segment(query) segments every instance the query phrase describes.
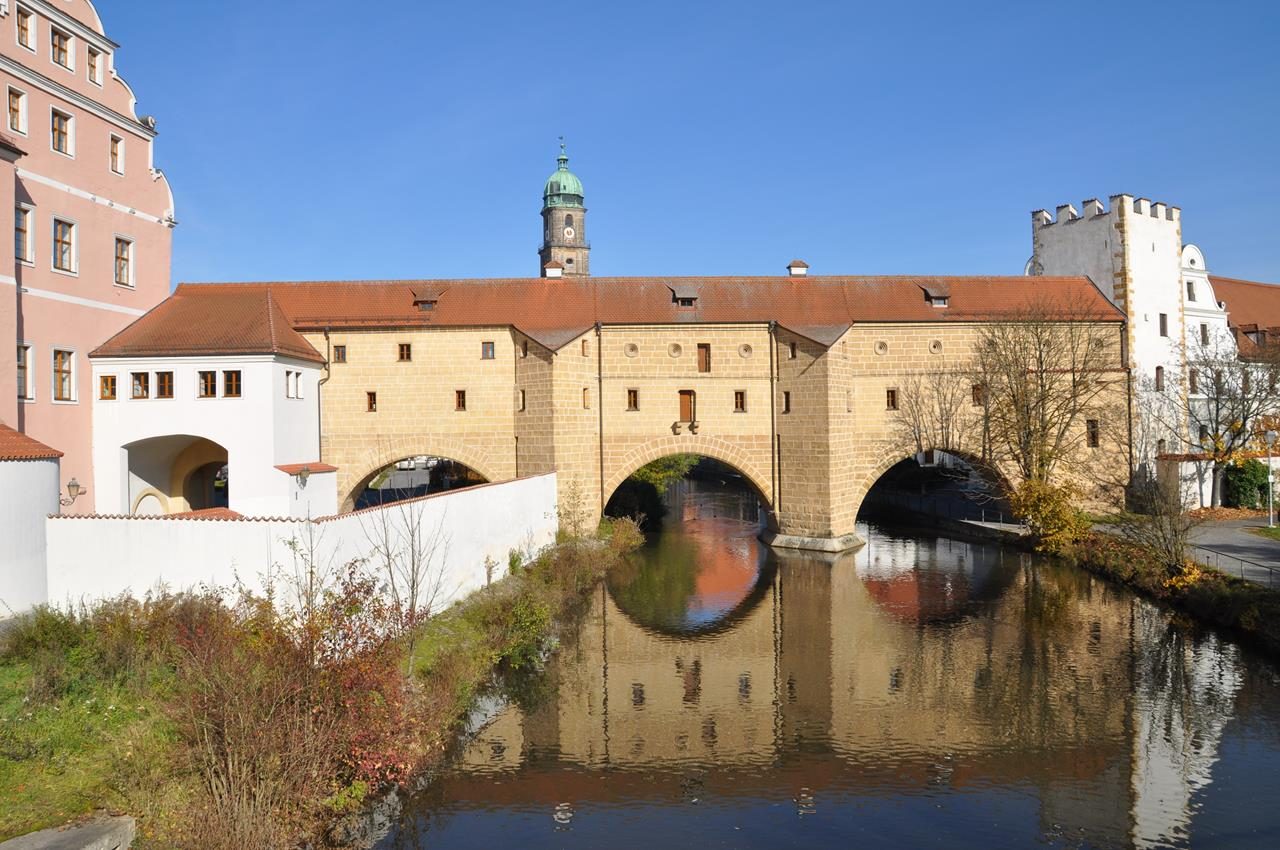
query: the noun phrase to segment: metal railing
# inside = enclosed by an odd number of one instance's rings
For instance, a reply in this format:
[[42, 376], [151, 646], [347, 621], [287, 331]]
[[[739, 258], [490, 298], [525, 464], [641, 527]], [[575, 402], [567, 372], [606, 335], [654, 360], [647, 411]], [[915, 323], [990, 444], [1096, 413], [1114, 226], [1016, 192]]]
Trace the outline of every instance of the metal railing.
[[924, 515], [960, 521], [972, 521], [988, 523], [1019, 524], [1015, 518], [995, 504], [989, 502], [985, 504], [966, 499], [963, 495], [952, 492], [946, 496], [913, 494], [900, 491], [878, 490], [868, 500], [867, 507], [878, 509], [893, 507]]
[[[1266, 587], [1275, 587], [1277, 581], [1276, 574], [1278, 568], [1239, 557], [1207, 547], [1193, 544], [1189, 547], [1192, 551], [1194, 558], [1204, 566], [1215, 568], [1219, 571], [1229, 575], [1235, 575], [1242, 579], [1253, 581], [1259, 584], [1263, 583], [1260, 576], [1256, 577], [1250, 577], [1245, 574], [1246, 567], [1250, 567], [1267, 572]], [[1200, 552], [1207, 553], [1209, 557], [1203, 557], [1196, 554]]]

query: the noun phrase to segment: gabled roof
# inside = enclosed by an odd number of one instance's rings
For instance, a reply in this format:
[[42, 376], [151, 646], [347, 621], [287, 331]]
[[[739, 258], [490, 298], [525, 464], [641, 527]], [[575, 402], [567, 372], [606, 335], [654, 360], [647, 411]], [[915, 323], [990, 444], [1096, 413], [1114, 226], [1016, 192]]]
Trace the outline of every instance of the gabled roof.
[[16, 461], [55, 459], [63, 457], [63, 453], [44, 444], [18, 431], [7, 425], [0, 423], [0, 461]]
[[[1120, 323], [1124, 317], [1086, 277], [919, 277], [774, 276], [770, 277], [523, 278], [466, 280], [183, 284], [172, 297], [92, 353], [96, 357], [198, 353], [283, 353], [318, 361], [321, 357], [297, 332], [373, 328], [465, 327], [512, 327], [554, 351], [596, 325], [772, 323], [828, 346], [853, 324], [893, 322], [975, 322], [1017, 318], [1042, 304], [1071, 306], [1074, 318]], [[921, 289], [951, 293], [948, 310], [937, 310], [922, 296]], [[694, 307], [681, 307], [676, 300], [680, 293], [696, 293]], [[414, 305], [426, 295], [435, 303], [430, 311]]]
[[204, 355], [277, 354], [318, 362], [325, 360], [294, 328], [291, 320], [282, 309], [271, 288], [239, 286], [201, 287], [180, 286], [171, 296], [92, 352], [91, 357], [139, 357]]

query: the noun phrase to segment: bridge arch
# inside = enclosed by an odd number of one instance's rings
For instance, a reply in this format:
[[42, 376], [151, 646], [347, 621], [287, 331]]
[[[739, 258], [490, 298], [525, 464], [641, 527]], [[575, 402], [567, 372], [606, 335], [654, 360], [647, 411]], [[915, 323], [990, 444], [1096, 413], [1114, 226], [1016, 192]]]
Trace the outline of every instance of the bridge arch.
[[693, 435], [673, 436], [654, 439], [631, 448], [613, 466], [611, 474], [607, 475], [601, 498], [601, 508], [607, 505], [614, 494], [626, 479], [646, 465], [662, 458], [680, 454], [700, 455], [721, 462], [738, 472], [752, 485], [771, 517], [773, 512], [771, 479], [741, 447], [723, 439]]
[[[864, 474], [852, 490], [853, 509], [856, 516], [861, 510], [867, 497], [875, 486], [891, 469], [907, 460], [911, 460], [919, 456], [920, 452], [890, 451], [879, 462]], [[987, 462], [978, 456], [968, 452], [952, 449], [928, 449], [924, 451], [951, 455], [960, 459], [984, 479], [989, 485], [993, 485], [998, 496], [1007, 498], [1013, 491], [1010, 477], [999, 466]]]
[[486, 452], [454, 438], [445, 437], [420, 440], [408, 440], [381, 444], [370, 449], [360, 456], [359, 460], [349, 466], [339, 491], [343, 496], [340, 510], [345, 513], [352, 510], [359, 495], [381, 471], [401, 460], [418, 456], [435, 457], [456, 462], [468, 468], [488, 482], [503, 480]]

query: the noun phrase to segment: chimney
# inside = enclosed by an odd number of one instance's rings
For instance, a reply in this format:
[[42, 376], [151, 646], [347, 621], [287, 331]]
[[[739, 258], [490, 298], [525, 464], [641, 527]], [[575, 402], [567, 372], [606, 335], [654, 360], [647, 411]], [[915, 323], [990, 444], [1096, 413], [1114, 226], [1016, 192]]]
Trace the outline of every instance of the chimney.
[[551, 260], [543, 266], [543, 278], [562, 278], [565, 266], [557, 260]]
[[809, 265], [802, 260], [794, 259], [787, 266], [788, 271], [790, 276], [795, 277], [804, 276], [808, 274]]

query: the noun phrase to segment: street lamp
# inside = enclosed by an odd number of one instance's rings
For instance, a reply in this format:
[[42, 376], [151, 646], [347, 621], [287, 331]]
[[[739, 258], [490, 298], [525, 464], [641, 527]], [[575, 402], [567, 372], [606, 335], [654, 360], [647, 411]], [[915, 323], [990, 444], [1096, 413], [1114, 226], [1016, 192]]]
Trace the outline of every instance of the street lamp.
[[79, 483], [76, 478], [72, 477], [67, 484], [67, 488], [68, 498], [64, 499], [60, 497], [59, 501], [62, 506], [69, 506], [73, 504], [79, 496], [87, 492]]
[[1277, 432], [1274, 430], [1269, 430], [1265, 432], [1264, 438], [1267, 447], [1268, 499], [1268, 528], [1275, 528], [1274, 517], [1273, 493], [1274, 487], [1274, 476], [1271, 461], [1272, 449], [1277, 437]]

